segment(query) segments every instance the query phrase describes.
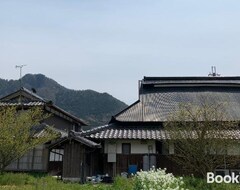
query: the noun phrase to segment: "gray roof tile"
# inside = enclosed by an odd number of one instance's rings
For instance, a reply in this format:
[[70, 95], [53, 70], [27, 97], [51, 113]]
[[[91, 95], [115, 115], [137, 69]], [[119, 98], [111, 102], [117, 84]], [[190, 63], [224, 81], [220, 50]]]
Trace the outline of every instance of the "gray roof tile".
[[[143, 127], [143, 125], [141, 128], [129, 126], [118, 126], [110, 124], [107, 126], [103, 127], [99, 127], [92, 130], [86, 131], [79, 133], [79, 135], [87, 138], [96, 139], [129, 139], [150, 140], [163, 140], [170, 139], [170, 135], [168, 131], [167, 131], [161, 127], [153, 126], [155, 127], [147, 126]], [[228, 130], [224, 130], [220, 133], [222, 133], [221, 137], [226, 138], [239, 140], [240, 138], [240, 129], [230, 129]], [[196, 131], [190, 131], [182, 130], [179, 134], [179, 138], [186, 138], [190, 136], [191, 138], [195, 138], [196, 136]], [[209, 137], [214, 137], [213, 133], [209, 133]]]
[[40, 102], [36, 101], [38, 102], [34, 102], [20, 103], [14, 103], [0, 102], [0, 106], [42, 106], [46, 104], [44, 102]]

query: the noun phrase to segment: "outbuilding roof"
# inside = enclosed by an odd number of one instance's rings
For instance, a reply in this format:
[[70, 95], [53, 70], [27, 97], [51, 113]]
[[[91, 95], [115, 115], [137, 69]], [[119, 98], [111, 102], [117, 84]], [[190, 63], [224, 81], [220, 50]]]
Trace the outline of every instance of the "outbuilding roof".
[[81, 133], [73, 132], [75, 131], [70, 131], [70, 133], [65, 137], [58, 140], [50, 145], [49, 146], [49, 147], [47, 148], [52, 149], [56, 147], [60, 146], [65, 143], [73, 140], [85, 145], [91, 148], [101, 148], [101, 145], [94, 142], [93, 141], [86, 138], [81, 135]]
[[31, 134], [34, 138], [38, 138], [39, 137], [44, 136], [44, 134], [48, 131], [46, 130], [51, 130], [55, 133], [60, 137], [62, 138], [67, 136], [68, 134], [64, 131], [53, 127], [48, 125], [49, 124], [43, 123], [41, 123], [41, 124], [33, 126], [30, 129]]

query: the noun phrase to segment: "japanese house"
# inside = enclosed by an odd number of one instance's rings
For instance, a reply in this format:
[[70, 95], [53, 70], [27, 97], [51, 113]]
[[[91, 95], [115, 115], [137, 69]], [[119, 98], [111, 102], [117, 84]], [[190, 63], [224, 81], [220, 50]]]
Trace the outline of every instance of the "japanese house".
[[[51, 126], [60, 134], [61, 138], [68, 136], [69, 131], [81, 131], [82, 126], [86, 125], [86, 123], [80, 119], [67, 112], [53, 104], [53, 102], [44, 99], [39, 96], [35, 93], [25, 88], [21, 88], [21, 89], [0, 99], [0, 107], [13, 106], [17, 106], [21, 110], [28, 109], [31, 107], [39, 107], [43, 109], [43, 111], [52, 115], [43, 121], [40, 126], [36, 126], [39, 134], [43, 131], [46, 126]], [[30, 151], [21, 158], [15, 161], [8, 166], [6, 170], [11, 171], [35, 171], [48, 172], [54, 174], [58, 173], [62, 171], [62, 162], [64, 153], [64, 149], [49, 149], [48, 146], [55, 142], [49, 142], [39, 146]]]
[[[144, 77], [139, 84], [139, 99], [127, 108], [114, 116], [112, 118], [108, 125], [98, 127], [90, 130], [75, 134], [84, 137], [101, 144], [103, 149], [100, 155], [102, 161], [101, 166], [101, 172], [114, 176], [123, 172], [133, 173], [140, 169], [147, 170], [153, 165], [156, 167], [166, 168], [171, 172], [178, 174], [184, 173], [181, 168], [172, 162], [169, 156], [174, 155], [174, 145], [169, 145], [165, 143], [168, 138], [168, 134], [164, 129], [163, 125], [171, 115], [179, 109], [179, 104], [184, 103], [190, 103], [199, 104], [204, 101], [223, 103], [227, 102], [225, 109], [233, 121], [240, 121], [240, 77]], [[240, 146], [236, 145], [234, 149], [228, 150], [227, 155], [240, 155]], [[240, 129], [234, 130], [234, 139], [240, 140]], [[240, 170], [240, 166], [234, 170]], [[91, 174], [96, 176], [96, 172]]]
[[[24, 89], [5, 97], [1, 99], [1, 105], [8, 104], [19, 104], [19, 95], [22, 99], [21, 106], [41, 106], [46, 110], [55, 115], [44, 123], [51, 125], [53, 124], [57, 129], [62, 132], [62, 138], [34, 150], [24, 157], [13, 163], [8, 169], [14, 170], [35, 170], [50, 171], [55, 167], [57, 161], [62, 161], [58, 169], [62, 174], [62, 179], [83, 181], [89, 176], [100, 174], [107, 174], [111, 176], [115, 176], [123, 172], [134, 173], [140, 169], [147, 170], [154, 165], [156, 167], [167, 168], [170, 173], [181, 174], [185, 172], [180, 167], [173, 163], [169, 157], [175, 154], [174, 145], [165, 143], [170, 138], [167, 132], [164, 128], [164, 124], [172, 114], [179, 110], [179, 104], [186, 103], [200, 104], [204, 101], [223, 103], [227, 102], [225, 109], [229, 116], [229, 120], [240, 121], [240, 77], [221, 77], [215, 76], [213, 77], [144, 77], [139, 83], [139, 99], [134, 103], [113, 117], [107, 125], [102, 126], [86, 131], [81, 131], [81, 126], [86, 125], [83, 121], [75, 117], [54, 105], [52, 102], [48, 102], [39, 97], [35, 94]], [[240, 147], [238, 145], [227, 151], [227, 155], [240, 155]], [[234, 130], [234, 139], [239, 141], [240, 137], [240, 129]], [[233, 169], [240, 171], [240, 165]], [[55, 160], [53, 165], [50, 163]]]

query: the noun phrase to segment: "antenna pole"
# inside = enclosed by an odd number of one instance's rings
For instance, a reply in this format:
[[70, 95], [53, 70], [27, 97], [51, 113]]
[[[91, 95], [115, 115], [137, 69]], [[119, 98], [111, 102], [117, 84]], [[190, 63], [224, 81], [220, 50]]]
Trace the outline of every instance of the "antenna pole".
[[212, 72], [208, 74], [210, 75], [207, 76], [216, 77], [220, 76], [221, 75], [217, 73], [217, 71], [216, 66], [212, 66], [211, 68]]
[[20, 70], [20, 79], [19, 77], [20, 83], [20, 89], [22, 86], [22, 69], [24, 66], [28, 66], [26, 65], [16, 65], [15, 68]]

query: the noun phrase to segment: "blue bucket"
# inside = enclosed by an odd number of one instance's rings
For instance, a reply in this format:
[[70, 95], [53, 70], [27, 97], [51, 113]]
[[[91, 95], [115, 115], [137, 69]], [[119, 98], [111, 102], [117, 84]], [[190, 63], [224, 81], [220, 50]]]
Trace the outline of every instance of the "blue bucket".
[[137, 165], [129, 165], [128, 169], [128, 173], [131, 174], [136, 174], [137, 170]]

